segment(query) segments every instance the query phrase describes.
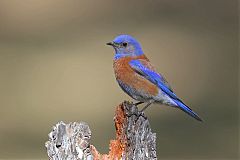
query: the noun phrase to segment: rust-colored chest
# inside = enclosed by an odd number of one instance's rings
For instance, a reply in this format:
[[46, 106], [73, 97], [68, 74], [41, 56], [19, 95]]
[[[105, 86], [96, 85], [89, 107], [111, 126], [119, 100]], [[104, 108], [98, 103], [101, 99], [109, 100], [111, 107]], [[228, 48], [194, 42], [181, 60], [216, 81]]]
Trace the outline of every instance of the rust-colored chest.
[[149, 60], [143, 55], [144, 56], [132, 57], [126, 57], [115, 60], [113, 66], [116, 78], [118, 82], [120, 81], [121, 83], [131, 87], [132, 88], [142, 94], [146, 94], [146, 96], [155, 95], [159, 94], [158, 93], [158, 89], [157, 86], [148, 80], [137, 73], [135, 71], [129, 64], [130, 61], [136, 59], [143, 59], [147, 61]]

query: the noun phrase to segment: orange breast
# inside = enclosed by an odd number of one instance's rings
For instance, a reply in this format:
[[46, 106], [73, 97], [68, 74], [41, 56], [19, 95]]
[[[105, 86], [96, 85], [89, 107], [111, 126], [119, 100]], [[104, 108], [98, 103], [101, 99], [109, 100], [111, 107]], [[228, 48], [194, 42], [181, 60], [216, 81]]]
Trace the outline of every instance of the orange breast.
[[113, 64], [115, 75], [117, 80], [119, 80], [123, 83], [135, 89], [150, 95], [155, 96], [158, 94], [158, 90], [157, 86], [137, 73], [133, 70], [129, 64], [129, 60], [130, 61], [134, 59], [143, 59], [148, 60], [143, 54], [142, 56], [130, 57], [125, 57], [114, 61], [114, 66]]

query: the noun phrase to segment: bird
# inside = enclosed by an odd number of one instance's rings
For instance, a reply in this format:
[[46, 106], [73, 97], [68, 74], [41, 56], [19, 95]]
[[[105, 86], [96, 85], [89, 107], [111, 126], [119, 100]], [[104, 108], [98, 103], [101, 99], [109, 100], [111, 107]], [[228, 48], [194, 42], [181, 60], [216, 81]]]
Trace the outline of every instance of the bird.
[[146, 103], [146, 104], [141, 111], [143, 111], [149, 106], [154, 103], [157, 104], [161, 104], [180, 109], [192, 117], [199, 121], [203, 121], [200, 117], [180, 99], [178, 97], [174, 92], [167, 81], [162, 74], [158, 73], [154, 66], [151, 63], [144, 53], [140, 44], [135, 38], [129, 35], [125, 34], [121, 34], [116, 37], [113, 41], [106, 43], [114, 48], [115, 52], [113, 63], [114, 72], [115, 74], [116, 80], [123, 91], [131, 97], [137, 101], [136, 106], [140, 104]]

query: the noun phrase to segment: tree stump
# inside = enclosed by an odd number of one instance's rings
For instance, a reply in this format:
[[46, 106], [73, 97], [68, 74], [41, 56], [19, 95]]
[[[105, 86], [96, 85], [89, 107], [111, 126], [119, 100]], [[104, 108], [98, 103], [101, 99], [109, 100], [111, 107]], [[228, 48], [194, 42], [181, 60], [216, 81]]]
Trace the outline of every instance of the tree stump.
[[47, 141], [45, 145], [47, 149], [47, 153], [50, 160], [116, 160], [120, 159], [127, 160], [157, 160], [156, 149], [156, 134], [151, 132], [150, 124], [147, 118], [143, 112], [138, 111], [138, 108], [132, 103], [128, 102], [124, 102], [117, 107], [114, 119], [116, 131], [116, 139], [110, 141], [110, 150], [108, 154], [100, 154], [94, 146], [90, 144], [91, 132], [89, 127], [86, 123], [82, 122], [72, 122], [68, 124], [61, 122], [57, 123], [49, 134], [49, 141]]

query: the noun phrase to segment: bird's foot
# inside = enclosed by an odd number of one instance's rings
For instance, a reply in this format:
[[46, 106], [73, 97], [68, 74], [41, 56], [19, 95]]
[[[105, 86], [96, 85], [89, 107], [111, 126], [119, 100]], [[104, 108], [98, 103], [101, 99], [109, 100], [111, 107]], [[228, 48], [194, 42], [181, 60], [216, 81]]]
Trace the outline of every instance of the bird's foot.
[[137, 106], [145, 102], [140, 102], [142, 101], [134, 103], [135, 106]]
[[149, 103], [145, 106], [144, 106], [142, 110], [139, 111], [142, 112], [146, 109], [149, 107], [147, 106], [149, 106], [155, 101], [152, 101], [148, 102]]

